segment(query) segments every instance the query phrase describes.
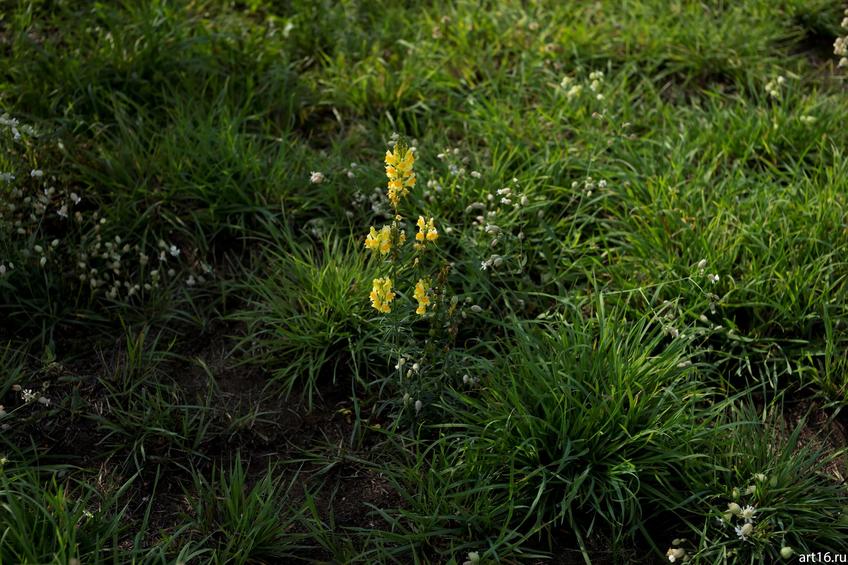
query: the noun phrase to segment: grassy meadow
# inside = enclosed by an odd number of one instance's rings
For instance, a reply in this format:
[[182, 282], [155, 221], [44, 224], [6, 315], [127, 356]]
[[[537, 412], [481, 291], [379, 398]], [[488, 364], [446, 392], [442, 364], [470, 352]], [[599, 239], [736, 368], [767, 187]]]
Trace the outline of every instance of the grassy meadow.
[[848, 120], [846, 7], [832, 0], [337, 0], [0, 0], [0, 564], [372, 563], [478, 565], [501, 563], [788, 563], [813, 552], [848, 553]]

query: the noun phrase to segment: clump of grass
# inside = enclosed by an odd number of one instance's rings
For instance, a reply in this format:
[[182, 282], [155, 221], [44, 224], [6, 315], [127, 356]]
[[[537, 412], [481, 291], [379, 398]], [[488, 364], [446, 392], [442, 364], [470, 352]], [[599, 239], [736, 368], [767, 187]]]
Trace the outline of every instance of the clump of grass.
[[90, 486], [83, 482], [59, 478], [55, 473], [45, 478], [32, 469], [0, 469], [0, 540], [0, 560], [13, 563], [82, 562], [104, 562], [108, 554], [114, 552], [115, 541], [125, 535], [127, 526], [121, 522], [126, 508], [119, 506], [121, 492], [130, 486], [126, 483], [112, 495], [103, 498]]
[[295, 529], [299, 516], [292, 488], [297, 484], [297, 473], [289, 483], [284, 483], [279, 473], [271, 467], [255, 482], [250, 479], [238, 453], [228, 470], [215, 468], [208, 479], [195, 472], [192, 496], [193, 503], [192, 530], [202, 538], [202, 545], [211, 550], [209, 557], [214, 563], [235, 563], [239, 564], [289, 559], [294, 557], [302, 537]]
[[362, 291], [370, 271], [362, 255], [337, 238], [329, 237], [323, 240], [320, 248], [314, 250], [298, 243], [283, 231], [279, 231], [274, 245], [267, 245], [260, 256], [263, 268], [240, 285], [247, 298], [245, 306], [231, 317], [246, 324], [246, 331], [237, 348], [245, 355], [246, 362], [264, 367], [289, 395], [296, 390], [311, 407], [319, 392], [323, 376], [336, 384], [339, 373], [354, 380], [361, 378], [368, 360], [368, 343], [374, 339], [369, 333], [371, 326], [366, 316], [367, 304], [356, 291]]
[[410, 474], [423, 473], [422, 485], [407, 491], [409, 508], [399, 512], [405, 520], [437, 530], [443, 528], [460, 537], [475, 536], [492, 557], [561, 526], [574, 533], [585, 553], [587, 538], [599, 532], [612, 537], [615, 547], [633, 540], [642, 530], [643, 522], [654, 514], [657, 491], [678, 492], [686, 486], [684, 469], [701, 464], [707, 470], [713, 463], [701, 461], [703, 452], [716, 441], [723, 401], [697, 377], [682, 339], [669, 341], [662, 329], [643, 320], [628, 320], [617, 313], [607, 313], [600, 304], [597, 315], [586, 318], [575, 308], [552, 322], [531, 326], [518, 325], [507, 352], [481, 380], [481, 390], [450, 395], [451, 423], [434, 427], [441, 434], [413, 465]]
[[705, 468], [687, 478], [693, 497], [677, 510], [681, 517], [681, 524], [671, 532], [677, 536], [675, 547], [704, 563], [721, 563], [731, 560], [751, 562], [775, 562], [793, 555], [825, 551], [839, 552], [848, 529], [845, 510], [847, 500], [839, 469], [844, 466], [844, 449], [828, 449], [824, 437], [805, 437], [806, 419], [791, 425], [783, 419], [778, 402], [759, 415], [748, 402], [729, 413], [728, 424], [716, 439], [710, 457], [715, 464], [712, 474]]

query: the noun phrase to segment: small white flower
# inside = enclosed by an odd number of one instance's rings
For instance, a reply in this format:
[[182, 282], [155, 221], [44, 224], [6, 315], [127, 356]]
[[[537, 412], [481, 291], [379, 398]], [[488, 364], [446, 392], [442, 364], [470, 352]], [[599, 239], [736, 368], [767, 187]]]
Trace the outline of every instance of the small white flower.
[[34, 169], [30, 172], [31, 177], [35, 178], [39, 178], [43, 177], [43, 173], [44, 174], [42, 170]]
[[47, 258], [46, 256], [42, 256], [39, 261], [40, 266], [43, 267], [45, 266], [47, 262]]
[[171, 245], [168, 250], [169, 254], [174, 257], [178, 257], [180, 254], [180, 249], [175, 245]]
[[750, 523], [746, 523], [741, 526], [736, 526], [735, 531], [736, 535], [743, 541], [747, 540], [747, 537], [752, 533], [753, 529], [753, 525]]
[[423, 404], [421, 400], [419, 399], [420, 400], [416, 400], [414, 405], [416, 414], [420, 413], [423, 407]]
[[325, 177], [323, 173], [316, 171], [312, 171], [310, 174], [310, 182], [314, 184], [318, 184], [322, 183], [325, 179]]
[[481, 270], [483, 271], [487, 270], [487, 269], [490, 265], [488, 261], [481, 261]]
[[38, 399], [39, 403], [45, 406], [50, 406], [51, 402], [49, 398], [42, 396], [41, 395]]
[[482, 177], [481, 173], [475, 170], [473, 171], [471, 171], [470, 175], [474, 178], [478, 179]]
[[478, 552], [469, 552], [467, 555], [467, 560], [463, 562], [463, 565], [480, 565], [480, 557]]
[[16, 178], [14, 174], [7, 172], [5, 173], [0, 173], [0, 180], [7, 182], [5, 183], [9, 183]]
[[749, 523], [753, 522], [756, 511], [755, 506], [748, 505], [742, 509], [739, 515]]
[[190, 275], [186, 281], [186, 284], [189, 286], [194, 286], [196, 283], [195, 277], [192, 275]]
[[21, 392], [21, 398], [25, 403], [29, 403], [35, 400], [39, 396], [35, 392], [30, 389], [23, 389]]
[[566, 93], [567, 98], [571, 99], [579, 96], [582, 92], [583, 86], [579, 84], [574, 84]]
[[718, 274], [709, 274], [708, 273], [707, 278], [711, 283], [715, 284], [719, 281], [720, 277]]
[[70, 197], [74, 204], [77, 205], [81, 202], [82, 199], [74, 192], [70, 193]]
[[672, 547], [674, 548], [669, 548], [666, 554], [669, 562], [673, 563], [685, 557], [686, 553], [683, 548], [676, 548]]

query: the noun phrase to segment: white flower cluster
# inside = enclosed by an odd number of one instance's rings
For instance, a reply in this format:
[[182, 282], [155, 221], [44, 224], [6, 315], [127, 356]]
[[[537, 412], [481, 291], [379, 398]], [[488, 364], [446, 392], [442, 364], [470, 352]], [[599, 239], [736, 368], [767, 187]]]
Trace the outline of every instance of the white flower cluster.
[[[159, 287], [164, 277], [176, 277], [177, 269], [169, 263], [180, 258], [181, 252], [177, 244], [158, 241], [158, 249], [124, 241], [120, 235], [104, 235], [108, 220], [81, 195], [62, 187], [55, 176], [47, 176], [42, 169], [30, 169], [28, 174], [7, 173], [2, 177], [6, 184], [0, 186], [0, 238], [4, 245], [0, 249], [11, 257], [0, 257], [0, 278], [7, 277], [15, 270], [28, 265], [43, 269], [49, 269], [63, 277], [70, 273], [94, 294], [101, 294], [110, 299], [129, 298]], [[207, 264], [201, 262], [185, 282], [190, 286], [199, 282], [203, 283], [212, 270]], [[33, 131], [4, 114], [0, 119], [0, 126], [12, 128], [20, 135], [29, 135]]]
[[781, 88], [785, 85], [786, 81], [785, 77], [781, 76], [777, 76], [776, 78], [768, 82], [765, 86], [766, 93], [773, 98], [779, 98], [781, 94]]
[[[736, 502], [740, 497], [753, 495], [760, 489], [765, 488], [768, 478], [764, 473], [756, 473], [754, 476], [754, 484], [748, 485], [743, 491], [737, 488], [733, 489], [731, 497], [734, 500], [727, 504], [727, 509], [723, 514], [723, 520], [719, 520], [733, 527], [734, 534], [740, 541], [748, 541], [755, 532], [755, 523], [758, 518], [757, 513], [757, 508], [751, 504], [747, 504], [743, 506]], [[776, 481], [772, 480], [771, 484], [776, 486]]]
[[686, 541], [685, 539], [680, 538], [672, 540], [672, 546], [667, 550], [666, 554], [668, 561], [672, 563], [681, 562], [688, 562], [690, 558], [685, 549], [679, 546], [683, 545]]
[[0, 430], [5, 431], [9, 430], [11, 426], [8, 422], [14, 412], [23, 409], [24, 405], [37, 404], [46, 408], [52, 405], [51, 399], [45, 396], [49, 384], [44, 382], [40, 391], [28, 388], [24, 388], [19, 384], [12, 384], [11, 391], [18, 393], [23, 404], [12, 410], [7, 412], [6, 408], [0, 404], [0, 420], [3, 424], [0, 424]]
[[[507, 185], [492, 191], [479, 201], [472, 202], [465, 209], [465, 214], [471, 217], [471, 230], [463, 231], [464, 246], [469, 249], [477, 247], [477, 259], [480, 271], [491, 273], [493, 277], [517, 276], [526, 274], [527, 255], [524, 244], [526, 237], [524, 228], [529, 225], [537, 225], [544, 216], [544, 201], [540, 199], [531, 200], [520, 185], [518, 179], [513, 178]], [[506, 306], [524, 310], [527, 306], [524, 300], [518, 298], [511, 301], [505, 298]], [[483, 312], [483, 306], [474, 305], [467, 309], [474, 314]], [[460, 314], [464, 318], [468, 315], [464, 307]]]
[[565, 95], [568, 100], [580, 98], [587, 89], [593, 93], [596, 100], [602, 101], [606, 98], [602, 91], [604, 86], [604, 72], [597, 70], [589, 73], [588, 77], [588, 81], [579, 79], [569, 75], [564, 76], [559, 85], [560, 89]]
[[[453, 176], [462, 177], [466, 175], [467, 171], [466, 167], [470, 160], [469, 155], [461, 156], [460, 149], [458, 148], [447, 148], [437, 155], [437, 158], [441, 161], [445, 162], [448, 166], [449, 173]], [[479, 172], [478, 175], [474, 175], [475, 178], [479, 178]]]
[[[838, 65], [838, 67], [848, 67], [848, 35], [845, 36], [837, 37], [834, 43], [834, 54], [840, 58]], [[841, 27], [848, 30], [848, 8], [844, 12], [844, 17], [841, 23]]]
[[[368, 211], [377, 217], [390, 218], [394, 216], [384, 187], [375, 187], [368, 195], [359, 190], [355, 191], [352, 196], [350, 203], [352, 208], [364, 211]], [[353, 213], [349, 210], [348, 217], [352, 217]]]
[[0, 114], [0, 128], [3, 128], [3, 132], [8, 132], [14, 141], [21, 141], [24, 135], [31, 137], [37, 136], [37, 132], [32, 126], [25, 124], [20, 124], [16, 118], [12, 118], [8, 113]]
[[[596, 181], [591, 176], [587, 176], [582, 183], [582, 190], [586, 197], [591, 197], [596, 189], [604, 190], [607, 186], [607, 181], [603, 179]], [[581, 185], [580, 181], [573, 181], [571, 185], [572, 189], [580, 189]]]

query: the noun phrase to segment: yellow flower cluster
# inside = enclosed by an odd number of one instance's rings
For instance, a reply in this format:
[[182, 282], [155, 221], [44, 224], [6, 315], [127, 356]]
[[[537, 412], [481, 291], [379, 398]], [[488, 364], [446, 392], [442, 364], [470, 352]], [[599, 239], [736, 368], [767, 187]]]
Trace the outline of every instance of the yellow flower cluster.
[[380, 255], [385, 255], [390, 252], [392, 246], [391, 229], [389, 226], [383, 226], [379, 232], [372, 226], [369, 233], [366, 238], [365, 243], [366, 248], [372, 251], [379, 251]]
[[405, 144], [395, 143], [394, 147], [392, 151], [387, 151], [385, 156], [386, 174], [389, 180], [388, 185], [388, 197], [394, 209], [397, 209], [402, 198], [408, 195], [410, 189], [414, 187], [416, 182], [416, 177], [413, 168], [415, 159], [414, 154]]
[[392, 289], [392, 280], [387, 277], [384, 278], [377, 278], [373, 279], [373, 284], [370, 296], [371, 303], [374, 308], [380, 312], [385, 313], [391, 313], [390, 303], [395, 299], [395, 293]]
[[434, 219], [430, 217], [429, 222], [425, 220], [423, 216], [419, 216], [417, 223], [419, 232], [416, 235], [416, 240], [419, 242], [429, 241], [434, 242], [438, 239], [439, 234], [435, 227]]
[[419, 304], [415, 312], [419, 315], [423, 315], [426, 313], [426, 309], [431, 303], [428, 293], [430, 286], [430, 280], [428, 279], [419, 279], [415, 287], [414, 293], [414, 297]]
[[406, 240], [406, 232], [399, 227], [397, 220], [390, 226], [384, 226], [378, 231], [372, 226], [369, 233], [366, 237], [365, 243], [365, 247], [373, 252], [378, 252], [382, 255], [388, 254], [394, 245], [398, 246], [402, 246]]

